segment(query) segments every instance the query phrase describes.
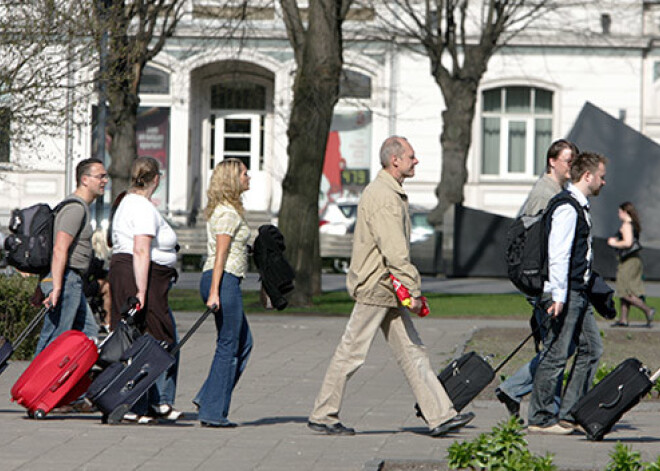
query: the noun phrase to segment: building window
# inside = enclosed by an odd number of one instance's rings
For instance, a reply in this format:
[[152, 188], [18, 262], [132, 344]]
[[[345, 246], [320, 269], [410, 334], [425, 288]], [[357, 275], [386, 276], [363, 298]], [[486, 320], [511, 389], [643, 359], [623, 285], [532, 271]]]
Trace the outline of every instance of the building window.
[[211, 107], [215, 109], [232, 110], [264, 110], [266, 107], [266, 87], [254, 83], [246, 82], [233, 81], [214, 85], [211, 88]]
[[343, 69], [341, 75], [340, 80], [340, 84], [339, 98], [354, 98], [371, 99], [371, 79], [369, 76], [347, 69]]
[[6, 107], [0, 107], [0, 163], [8, 163], [10, 160], [10, 109]]
[[545, 153], [552, 141], [553, 92], [541, 88], [517, 86], [511, 86], [485, 90], [482, 94], [482, 159], [481, 174], [486, 175], [513, 176], [530, 177], [541, 174], [545, 168]]
[[161, 94], [166, 95], [170, 93], [169, 74], [166, 72], [150, 66], [146, 66], [143, 71], [142, 77], [140, 82], [139, 89], [139, 94]]

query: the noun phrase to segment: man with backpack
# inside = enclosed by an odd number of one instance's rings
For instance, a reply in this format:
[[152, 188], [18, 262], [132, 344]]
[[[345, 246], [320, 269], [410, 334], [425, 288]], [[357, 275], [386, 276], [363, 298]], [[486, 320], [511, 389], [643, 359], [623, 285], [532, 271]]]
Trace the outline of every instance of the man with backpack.
[[[534, 216], [546, 209], [549, 202], [556, 194], [560, 193], [570, 178], [571, 164], [579, 152], [575, 144], [563, 139], [559, 139], [552, 143], [546, 153], [546, 172], [537, 180], [520, 210], [518, 216]], [[541, 358], [541, 351], [533, 359], [499, 385], [495, 392], [498, 399], [504, 404], [511, 415], [519, 417], [520, 403], [523, 397], [532, 391], [533, 380], [537, 365]], [[540, 330], [535, 337], [540, 340], [545, 337], [546, 329], [543, 328], [543, 322], [547, 316], [538, 307], [538, 298], [528, 297], [529, 302], [534, 306], [532, 325], [541, 325]], [[559, 384], [559, 393], [562, 388]]]
[[95, 338], [98, 334], [98, 327], [83, 291], [83, 277], [87, 272], [93, 253], [91, 242], [93, 230], [91, 226], [89, 206], [97, 197], [103, 195], [108, 178], [105, 167], [100, 160], [91, 158], [80, 161], [76, 168], [76, 190], [64, 200], [55, 216], [53, 231], [54, 242], [50, 273], [41, 280], [41, 290], [47, 295], [44, 304], [54, 307], [45, 318], [38, 342], [36, 351], [37, 355], [53, 340], [65, 331], [73, 329], [83, 331], [89, 338]]
[[[593, 251], [589, 197], [597, 196], [605, 183], [607, 158], [595, 153], [583, 152], [576, 157], [571, 166], [571, 181], [564, 190], [550, 201], [549, 207], [553, 208], [546, 218], [547, 228], [548, 279], [545, 283], [540, 305], [550, 318], [550, 324], [543, 348], [542, 358], [536, 370], [529, 410], [528, 432], [532, 433], [571, 434], [576, 427], [570, 410], [588, 390], [593, 380], [603, 348], [595, 318], [587, 294], [588, 284], [592, 273]], [[560, 411], [556, 412], [555, 399], [556, 388], [566, 366], [572, 342], [576, 343], [575, 362], [562, 397]]]

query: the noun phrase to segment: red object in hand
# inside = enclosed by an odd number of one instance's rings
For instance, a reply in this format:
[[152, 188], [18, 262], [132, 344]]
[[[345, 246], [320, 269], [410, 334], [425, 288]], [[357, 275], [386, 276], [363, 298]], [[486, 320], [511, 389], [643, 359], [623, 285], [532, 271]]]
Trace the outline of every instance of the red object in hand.
[[[409, 309], [412, 304], [412, 297], [409, 291], [397, 278], [390, 274], [390, 279], [391, 279], [397, 296], [402, 305]], [[427, 316], [430, 312], [428, 305], [427, 298], [423, 296], [420, 299], [422, 303], [422, 307], [419, 313], [419, 317], [423, 317]]]

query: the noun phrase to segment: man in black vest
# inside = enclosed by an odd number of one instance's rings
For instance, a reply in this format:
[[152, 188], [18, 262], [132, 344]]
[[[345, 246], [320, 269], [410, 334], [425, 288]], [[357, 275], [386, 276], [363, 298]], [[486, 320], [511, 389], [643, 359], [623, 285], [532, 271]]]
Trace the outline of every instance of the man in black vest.
[[[588, 197], [597, 196], [605, 183], [607, 158], [595, 153], [583, 152], [573, 161], [571, 169], [571, 180], [566, 189], [552, 199], [561, 200], [549, 220], [548, 255], [549, 279], [545, 284], [541, 305], [551, 318], [551, 326], [544, 343], [544, 351], [535, 375], [529, 411], [528, 431], [532, 433], [571, 434], [575, 428], [575, 421], [569, 411], [588, 390], [594, 377], [603, 348], [595, 318], [589, 303], [586, 290], [590, 276], [593, 258], [591, 224]], [[557, 382], [562, 374], [568, 360], [570, 345], [573, 338], [577, 339], [575, 365], [563, 394], [560, 410], [557, 416], [554, 399]]]

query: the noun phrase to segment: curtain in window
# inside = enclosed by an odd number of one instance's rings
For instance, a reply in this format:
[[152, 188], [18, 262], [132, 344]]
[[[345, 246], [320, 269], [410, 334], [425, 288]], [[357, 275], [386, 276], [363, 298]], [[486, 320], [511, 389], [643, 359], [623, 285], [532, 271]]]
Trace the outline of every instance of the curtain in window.
[[527, 87], [506, 87], [506, 113], [529, 113], [531, 110], [531, 89]]
[[526, 123], [523, 121], [509, 121], [509, 153], [508, 160], [509, 172], [514, 173], [525, 173], [526, 141]]
[[482, 121], [482, 174], [498, 174], [499, 172], [500, 129], [500, 118], [483, 118]]
[[539, 175], [545, 171], [547, 150], [551, 143], [552, 139], [552, 119], [542, 119], [540, 118], [535, 120], [535, 139], [534, 143], [535, 153], [535, 159], [534, 174]]

